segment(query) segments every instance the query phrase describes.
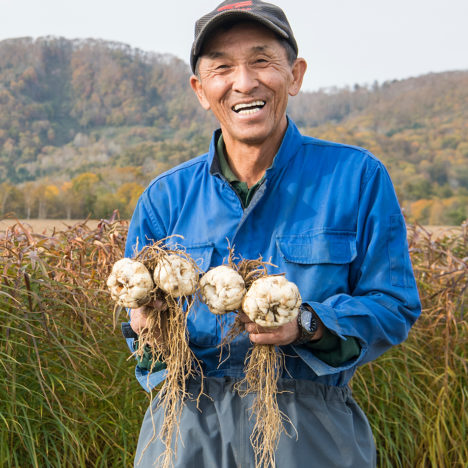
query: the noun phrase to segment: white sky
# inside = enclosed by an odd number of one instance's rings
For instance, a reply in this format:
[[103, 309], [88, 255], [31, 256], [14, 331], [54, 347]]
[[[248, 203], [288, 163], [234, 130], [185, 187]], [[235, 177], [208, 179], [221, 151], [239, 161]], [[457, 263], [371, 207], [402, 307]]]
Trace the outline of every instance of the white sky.
[[[270, 0], [284, 9], [294, 30], [301, 54], [308, 62], [309, 66], [303, 89], [314, 90], [324, 87], [371, 83], [375, 80], [399, 79], [431, 72], [461, 69], [468, 69], [468, 0], [312, 0]], [[97, 38], [122, 42], [143, 50], [172, 53], [188, 63], [195, 20], [215, 7], [222, 0], [0, 0], [0, 39], [28, 36], [36, 37], [50, 35], [71, 38]]]

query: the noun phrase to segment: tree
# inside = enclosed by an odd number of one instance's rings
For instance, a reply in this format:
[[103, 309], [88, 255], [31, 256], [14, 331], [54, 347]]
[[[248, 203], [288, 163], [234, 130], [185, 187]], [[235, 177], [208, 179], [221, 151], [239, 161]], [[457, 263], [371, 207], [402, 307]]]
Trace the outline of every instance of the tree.
[[19, 218], [22, 213], [24, 203], [23, 196], [22, 192], [15, 186], [7, 182], [0, 183], [0, 216], [4, 216], [11, 213]]
[[144, 189], [142, 185], [135, 183], [126, 183], [119, 187], [116, 193], [116, 197], [120, 204], [120, 214], [122, 218], [130, 218], [132, 214], [137, 202], [139, 197], [142, 193]]
[[74, 214], [78, 212], [79, 202], [73, 190], [73, 185], [71, 181], [67, 181], [62, 184], [60, 188], [60, 198], [62, 206], [62, 210], [65, 214], [66, 219], [70, 220]]
[[85, 218], [94, 213], [95, 204], [97, 196], [97, 186], [100, 180], [99, 176], [93, 173], [83, 173], [72, 179], [72, 191], [79, 201], [80, 211], [77, 216]]

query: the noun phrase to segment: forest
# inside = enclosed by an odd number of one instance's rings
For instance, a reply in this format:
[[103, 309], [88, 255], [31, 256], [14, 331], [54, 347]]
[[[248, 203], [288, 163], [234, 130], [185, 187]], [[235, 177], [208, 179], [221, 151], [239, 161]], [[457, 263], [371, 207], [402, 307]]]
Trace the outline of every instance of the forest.
[[[187, 64], [174, 56], [145, 52], [123, 44], [98, 40], [71, 40], [53, 37], [12, 39], [0, 41], [0, 217], [35, 218], [106, 218], [117, 208], [123, 218], [129, 218], [139, 195], [150, 180], [162, 172], [207, 150], [212, 131], [218, 126], [215, 119], [200, 107], [188, 84], [190, 70]], [[458, 225], [468, 218], [468, 70], [429, 74], [413, 78], [302, 93], [290, 101], [288, 112], [303, 133], [319, 138], [365, 147], [383, 161], [389, 171], [408, 221], [434, 225]]]

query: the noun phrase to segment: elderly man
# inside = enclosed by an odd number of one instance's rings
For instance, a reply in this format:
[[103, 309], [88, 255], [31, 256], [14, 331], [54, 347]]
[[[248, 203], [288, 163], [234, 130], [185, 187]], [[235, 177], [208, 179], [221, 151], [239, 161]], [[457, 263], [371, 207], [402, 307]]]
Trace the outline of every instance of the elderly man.
[[[225, 1], [197, 22], [191, 56], [193, 75], [189, 82], [203, 108], [212, 111], [221, 125], [215, 132], [208, 152], [173, 169], [155, 179], [141, 196], [132, 219], [127, 240], [127, 256], [143, 244], [175, 234], [184, 236], [178, 240], [205, 271], [224, 262], [230, 243], [243, 258], [271, 258], [271, 273], [281, 273], [298, 285], [303, 301], [298, 320], [271, 331], [260, 328], [244, 318], [246, 333], [232, 342], [229, 359], [220, 362], [218, 346], [223, 335], [217, 320], [202, 304], [187, 317], [190, 346], [204, 367], [206, 399], [186, 402], [181, 419], [177, 467], [251, 467], [255, 465], [249, 439], [254, 421], [249, 419], [251, 399], [239, 397], [233, 386], [243, 376], [244, 360], [251, 343], [279, 345], [285, 354], [285, 370], [279, 384], [278, 404], [297, 429], [297, 434], [282, 434], [276, 455], [277, 467], [375, 467], [375, 449], [368, 421], [353, 399], [347, 385], [358, 365], [364, 364], [405, 339], [409, 329], [420, 313], [420, 305], [407, 248], [405, 225], [389, 176], [380, 161], [363, 149], [302, 136], [286, 112], [288, 97], [298, 94], [306, 68], [305, 60], [297, 57], [298, 47], [284, 12], [272, 4], [254, 0], [235, 3]], [[164, 447], [153, 435], [153, 423], [161, 423], [161, 415], [149, 408], [142, 426], [136, 459], [140, 467], [151, 467]], [[155, 386], [164, 379], [164, 363], [156, 363], [150, 375], [144, 361], [137, 365], [137, 376], [145, 388]], [[145, 326], [145, 309], [133, 309], [129, 326], [123, 328], [131, 348], [136, 334]], [[225, 316], [225, 327], [234, 321], [233, 312]], [[193, 381], [190, 388], [196, 393], [198, 382]]]

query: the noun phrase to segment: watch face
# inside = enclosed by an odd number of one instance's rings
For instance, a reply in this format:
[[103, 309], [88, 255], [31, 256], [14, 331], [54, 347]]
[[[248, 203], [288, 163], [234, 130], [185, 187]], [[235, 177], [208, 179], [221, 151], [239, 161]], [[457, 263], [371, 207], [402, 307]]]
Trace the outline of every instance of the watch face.
[[299, 337], [293, 344], [299, 345], [303, 345], [307, 343], [312, 340], [318, 327], [318, 322], [315, 316], [315, 312], [307, 305], [301, 305], [298, 317], [299, 333]]
[[314, 316], [314, 312], [305, 307], [301, 307], [300, 314], [300, 323], [302, 330], [302, 334], [312, 337], [315, 333], [318, 327], [318, 323]]
[[301, 324], [303, 328], [307, 331], [309, 331], [311, 327], [312, 316], [312, 312], [306, 309], [303, 309], [301, 312]]

